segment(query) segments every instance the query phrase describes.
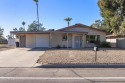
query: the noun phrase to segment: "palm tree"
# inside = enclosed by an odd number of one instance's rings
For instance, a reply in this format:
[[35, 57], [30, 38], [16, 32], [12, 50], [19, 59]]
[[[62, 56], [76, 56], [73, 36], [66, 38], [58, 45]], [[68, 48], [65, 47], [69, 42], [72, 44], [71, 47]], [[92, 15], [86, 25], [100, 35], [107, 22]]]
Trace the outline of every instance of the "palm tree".
[[37, 15], [38, 25], [38, 31], [39, 29], [39, 16], [38, 5], [38, 0], [33, 0], [36, 4], [37, 11]]
[[26, 22], [23, 21], [22, 24], [24, 28], [25, 31], [25, 26]]
[[64, 19], [67, 23], [68, 21], [68, 28], [70, 24], [70, 20], [71, 22], [72, 18], [68, 17]]

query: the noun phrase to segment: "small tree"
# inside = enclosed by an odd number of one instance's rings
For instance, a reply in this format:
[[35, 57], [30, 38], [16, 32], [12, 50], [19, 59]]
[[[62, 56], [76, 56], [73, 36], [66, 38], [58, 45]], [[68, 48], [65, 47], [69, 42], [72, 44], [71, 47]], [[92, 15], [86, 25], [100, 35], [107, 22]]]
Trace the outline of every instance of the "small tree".
[[3, 41], [5, 38], [3, 36], [4, 29], [0, 27], [0, 41]]
[[0, 37], [3, 35], [4, 29], [0, 27]]
[[18, 31], [18, 29], [16, 28], [14, 28], [13, 31]]
[[109, 31], [107, 27], [106, 22], [103, 20], [96, 20], [95, 23], [92, 24], [91, 27], [96, 28], [102, 30], [104, 30], [108, 32]]
[[12, 39], [12, 35], [8, 35], [6, 36], [8, 39]]
[[33, 21], [33, 23], [31, 23], [28, 27], [28, 31], [44, 31], [45, 29], [43, 26], [43, 24], [39, 23], [39, 25], [37, 21]]
[[19, 31], [25, 31], [25, 30], [22, 26], [21, 28], [20, 26]]

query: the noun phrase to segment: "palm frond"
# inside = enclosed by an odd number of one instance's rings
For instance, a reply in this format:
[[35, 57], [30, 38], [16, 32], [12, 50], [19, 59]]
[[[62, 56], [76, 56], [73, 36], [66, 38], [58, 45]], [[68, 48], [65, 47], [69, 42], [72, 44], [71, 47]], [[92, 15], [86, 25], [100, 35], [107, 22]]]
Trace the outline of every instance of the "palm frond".
[[71, 21], [73, 19], [69, 17], [68, 17], [63, 20], [67, 21]]
[[23, 20], [22, 25], [24, 26], [26, 24]]
[[34, 2], [38, 2], [38, 0], [33, 0]]

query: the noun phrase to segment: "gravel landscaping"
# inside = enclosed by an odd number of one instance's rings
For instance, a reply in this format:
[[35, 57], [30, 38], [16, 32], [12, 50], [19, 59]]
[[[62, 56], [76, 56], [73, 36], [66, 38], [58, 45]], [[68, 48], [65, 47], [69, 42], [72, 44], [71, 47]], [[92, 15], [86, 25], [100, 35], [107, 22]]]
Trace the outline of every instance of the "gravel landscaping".
[[0, 51], [9, 50], [10, 49], [14, 49], [16, 47], [12, 47], [5, 45], [1, 45], [0, 43]]
[[110, 49], [106, 48], [105, 49], [103, 48], [102, 48], [98, 51], [97, 56], [97, 61], [95, 62], [95, 52], [91, 50], [93, 49], [76, 49], [78, 50], [74, 49], [59, 49], [47, 50], [44, 55], [40, 56], [39, 61], [38, 59], [38, 63], [43, 64], [80, 64], [93, 63], [100, 63], [105, 64], [109, 63], [113, 64], [111, 63], [120, 64], [118, 63], [122, 64], [125, 63], [125, 49], [109, 48]]

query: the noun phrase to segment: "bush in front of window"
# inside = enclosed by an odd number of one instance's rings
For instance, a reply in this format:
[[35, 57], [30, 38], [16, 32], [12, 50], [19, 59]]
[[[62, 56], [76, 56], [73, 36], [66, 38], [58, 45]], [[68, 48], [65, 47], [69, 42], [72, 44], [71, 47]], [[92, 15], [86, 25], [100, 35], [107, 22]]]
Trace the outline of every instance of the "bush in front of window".
[[57, 45], [56, 48], [58, 48], [58, 49], [62, 47], [59, 45]]
[[100, 47], [107, 48], [111, 48], [111, 46], [109, 42], [101, 42]]
[[64, 46], [63, 44], [63, 48], [66, 48], [65, 44]]
[[100, 45], [100, 41], [95, 41], [94, 43], [98, 48]]

